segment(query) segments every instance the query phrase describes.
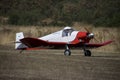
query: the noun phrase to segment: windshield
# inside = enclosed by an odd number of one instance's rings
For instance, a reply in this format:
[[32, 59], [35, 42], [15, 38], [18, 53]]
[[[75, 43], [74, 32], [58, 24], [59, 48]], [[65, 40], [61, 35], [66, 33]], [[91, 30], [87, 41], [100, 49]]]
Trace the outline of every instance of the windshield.
[[64, 31], [63, 29], [62, 36], [62, 37], [69, 36], [71, 36], [71, 33], [75, 30], [71, 29], [65, 29]]

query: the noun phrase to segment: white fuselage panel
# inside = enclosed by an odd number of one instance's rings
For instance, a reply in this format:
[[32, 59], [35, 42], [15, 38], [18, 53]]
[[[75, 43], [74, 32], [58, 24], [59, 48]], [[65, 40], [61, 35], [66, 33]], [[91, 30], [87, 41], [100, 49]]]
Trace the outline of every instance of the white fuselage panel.
[[39, 39], [50, 42], [64, 42], [68, 43], [72, 41], [76, 38], [78, 31], [74, 31], [70, 34], [69, 34], [66, 36], [62, 36], [63, 34], [63, 30], [60, 30], [60, 31], [52, 33], [52, 34], [47, 35], [40, 38]]

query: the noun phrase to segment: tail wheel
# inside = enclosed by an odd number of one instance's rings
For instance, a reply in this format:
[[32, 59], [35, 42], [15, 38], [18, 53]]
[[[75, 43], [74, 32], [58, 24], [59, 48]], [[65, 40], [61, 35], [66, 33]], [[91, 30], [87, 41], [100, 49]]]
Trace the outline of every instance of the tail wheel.
[[85, 50], [84, 53], [85, 56], [91, 56], [91, 51], [89, 50]]
[[71, 55], [71, 51], [69, 50], [65, 50], [64, 53], [65, 56], [70, 56]]

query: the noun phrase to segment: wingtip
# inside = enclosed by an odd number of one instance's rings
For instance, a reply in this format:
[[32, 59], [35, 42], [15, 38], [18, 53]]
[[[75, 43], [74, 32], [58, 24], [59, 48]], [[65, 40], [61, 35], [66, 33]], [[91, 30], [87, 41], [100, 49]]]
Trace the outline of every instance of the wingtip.
[[103, 45], [106, 45], [111, 43], [115, 41], [114, 40], [110, 40], [105, 42], [104, 41]]

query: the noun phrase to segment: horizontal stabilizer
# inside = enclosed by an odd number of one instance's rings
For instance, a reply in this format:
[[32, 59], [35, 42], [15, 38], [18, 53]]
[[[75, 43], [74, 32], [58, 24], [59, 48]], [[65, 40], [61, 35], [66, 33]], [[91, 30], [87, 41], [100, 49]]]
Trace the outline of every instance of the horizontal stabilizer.
[[35, 47], [39, 47], [41, 45], [46, 46], [48, 43], [47, 42], [36, 38], [27, 37], [20, 40], [23, 44], [24, 44], [30, 48]]

